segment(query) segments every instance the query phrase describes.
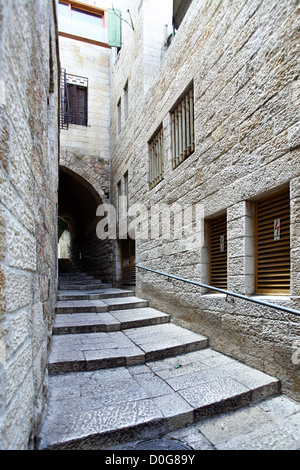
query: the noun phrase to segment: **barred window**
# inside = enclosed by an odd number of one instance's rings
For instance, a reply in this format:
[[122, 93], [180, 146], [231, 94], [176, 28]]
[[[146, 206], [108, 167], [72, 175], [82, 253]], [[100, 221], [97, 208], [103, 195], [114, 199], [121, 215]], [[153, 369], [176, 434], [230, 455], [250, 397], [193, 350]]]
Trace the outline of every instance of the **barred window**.
[[163, 129], [161, 125], [159, 129], [149, 143], [149, 179], [150, 189], [157, 185], [164, 177], [164, 156], [163, 133]]
[[176, 108], [171, 113], [172, 143], [172, 153], [173, 169], [174, 169], [193, 153], [195, 148], [194, 137], [194, 91], [192, 87], [179, 102]]
[[84, 126], [88, 126], [88, 78], [84, 77], [76, 76], [67, 73], [65, 69], [61, 69], [61, 84], [60, 88], [61, 94], [61, 99], [60, 120], [62, 129], [68, 129], [70, 123]]

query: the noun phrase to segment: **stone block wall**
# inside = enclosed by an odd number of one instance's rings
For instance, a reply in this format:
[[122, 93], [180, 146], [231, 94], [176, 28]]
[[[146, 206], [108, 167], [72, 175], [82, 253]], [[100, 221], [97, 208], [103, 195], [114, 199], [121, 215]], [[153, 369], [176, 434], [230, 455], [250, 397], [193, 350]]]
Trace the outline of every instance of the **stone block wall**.
[[[96, 192], [99, 200], [99, 204], [107, 202], [110, 196], [110, 90], [109, 85], [110, 49], [85, 42], [59, 36], [61, 64], [68, 74], [88, 78], [88, 126], [69, 124], [68, 130], [61, 130], [60, 162], [61, 166], [79, 176], [81, 181]], [[89, 227], [76, 227], [71, 233], [71, 257], [75, 270], [85, 271], [100, 277], [104, 280], [112, 280], [111, 251], [110, 244], [102, 243], [96, 236], [96, 227], [97, 221], [95, 208], [94, 220]]]
[[33, 448], [35, 435], [42, 417], [47, 389], [47, 348], [53, 321], [57, 290], [56, 265], [57, 235], [56, 231], [58, 172], [58, 85], [59, 81], [55, 3], [49, 0], [10, 1], [0, 0], [0, 7], [0, 450]]
[[[202, 204], [204, 211], [204, 244], [197, 250], [187, 250], [185, 240], [142, 239], [137, 242], [137, 264], [207, 284], [209, 280], [208, 245], [208, 228], [210, 220], [222, 214], [227, 214], [228, 264], [228, 289], [248, 295], [254, 295], [254, 204], [258, 199], [286, 188], [290, 191], [291, 223], [291, 296], [263, 297], [270, 302], [282, 304], [299, 310], [299, 238], [299, 187], [300, 165], [299, 138], [299, 36], [298, 25], [299, 7], [294, 0], [279, 2], [272, 0], [205, 2], [194, 0], [168, 48], [162, 43], [162, 59], [152, 61], [150, 85], [147, 53], [148, 49], [142, 45], [150, 39], [145, 36], [147, 17], [144, 13], [148, 2], [135, 2], [131, 10], [135, 26], [134, 32], [125, 24], [123, 28], [123, 44], [118, 62], [112, 68], [112, 199], [116, 205], [118, 183], [128, 170], [129, 204], [142, 203], [148, 210], [156, 204]], [[299, 338], [300, 317], [239, 300], [230, 301], [224, 296], [145, 272], [137, 271], [137, 294], [150, 300], [151, 305], [172, 314], [176, 322], [209, 336], [211, 346], [248, 364], [280, 378], [284, 392], [299, 400], [300, 386], [299, 363], [293, 360], [296, 342]], [[195, 117], [195, 152], [174, 170], [172, 163], [170, 112], [184, 91], [192, 82], [194, 87]], [[149, 165], [148, 142], [162, 123], [164, 137], [164, 179], [150, 191], [149, 186]], [[129, 116], [120, 133], [117, 132], [117, 105], [126, 79], [129, 84]], [[154, 43], [160, 39], [153, 34]], [[133, 54], [135, 61], [128, 60]]]

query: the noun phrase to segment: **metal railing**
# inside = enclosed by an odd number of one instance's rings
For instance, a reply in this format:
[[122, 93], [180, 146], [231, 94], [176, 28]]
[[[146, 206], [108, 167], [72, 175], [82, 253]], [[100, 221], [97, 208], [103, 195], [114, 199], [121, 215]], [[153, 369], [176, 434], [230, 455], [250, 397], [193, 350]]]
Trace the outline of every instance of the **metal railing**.
[[254, 297], [250, 297], [240, 294], [222, 289], [201, 283], [169, 274], [148, 268], [142, 266], [136, 265], [136, 268], [151, 272], [160, 275], [183, 282], [200, 287], [206, 288], [206, 289], [219, 292], [225, 294], [226, 296], [230, 296], [238, 298], [272, 308], [293, 314], [300, 315], [300, 311], [283, 306], [263, 301]]

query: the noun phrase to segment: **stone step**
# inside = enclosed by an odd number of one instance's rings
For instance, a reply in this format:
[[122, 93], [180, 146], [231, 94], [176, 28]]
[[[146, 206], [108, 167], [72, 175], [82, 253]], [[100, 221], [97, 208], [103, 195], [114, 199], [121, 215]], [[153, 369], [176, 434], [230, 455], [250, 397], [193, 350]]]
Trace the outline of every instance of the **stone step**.
[[130, 367], [124, 365], [118, 368], [84, 372], [75, 372], [49, 376], [49, 398], [47, 416], [40, 435], [39, 449], [70, 449], [97, 450], [135, 440], [156, 439], [169, 432], [197, 422], [207, 417], [237, 409], [279, 393], [281, 385], [277, 379], [242, 364], [209, 348]]
[[59, 279], [59, 285], [68, 285], [66, 286], [73, 285], [77, 286], [76, 285], [80, 286], [88, 284], [91, 285], [95, 285], [104, 284], [100, 279], [90, 278], [84, 278], [80, 279], [64, 279], [66, 280]]
[[149, 306], [148, 301], [134, 297], [127, 297], [105, 298], [100, 299], [96, 300], [77, 300], [61, 301], [57, 301], [56, 308], [56, 313], [59, 314], [86, 313], [86, 312], [91, 313], [91, 312], [98, 313], [105, 312], [122, 309], [143, 308]]
[[91, 283], [90, 282], [78, 283], [59, 283], [58, 286], [59, 290], [75, 290], [86, 291], [104, 289], [112, 288], [112, 284], [107, 283], [103, 283], [100, 281], [99, 281]]
[[54, 335], [68, 334], [120, 331], [126, 329], [165, 323], [170, 322], [170, 316], [152, 308], [146, 307], [147, 308], [142, 308], [122, 310], [118, 310], [110, 312], [99, 313], [65, 314], [56, 315], [53, 330]]
[[59, 280], [64, 280], [62, 281], [69, 280], [94, 279], [95, 279], [95, 276], [87, 274], [88, 273], [75, 273], [71, 272], [73, 273], [65, 273], [59, 274]]
[[135, 293], [131, 290], [118, 289], [114, 288], [108, 288], [106, 289], [102, 289], [98, 291], [96, 290], [87, 291], [77, 290], [59, 290], [58, 293], [57, 300], [61, 301], [80, 300], [98, 300], [106, 298], [127, 297], [133, 297]]
[[52, 335], [51, 348], [48, 361], [49, 374], [58, 374], [77, 371], [88, 371], [112, 367], [130, 366], [171, 356], [205, 348], [208, 344], [207, 339], [203, 336], [170, 323], [153, 325], [120, 331], [78, 334]]
[[63, 280], [67, 280], [70, 279], [74, 280], [91, 279], [100, 279], [100, 278], [91, 274], [85, 273], [77, 273], [73, 272], [71, 273], [67, 273], [59, 274], [59, 279]]

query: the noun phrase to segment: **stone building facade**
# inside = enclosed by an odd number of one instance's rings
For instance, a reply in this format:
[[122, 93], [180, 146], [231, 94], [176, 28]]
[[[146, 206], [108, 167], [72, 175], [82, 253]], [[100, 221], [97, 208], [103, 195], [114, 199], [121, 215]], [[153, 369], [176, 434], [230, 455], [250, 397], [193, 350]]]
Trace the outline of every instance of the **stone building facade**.
[[47, 349], [53, 321], [57, 286], [56, 270], [57, 242], [56, 228], [59, 148], [58, 107], [59, 97], [59, 67], [55, 5], [51, 0], [31, 0], [23, 2], [0, 0], [0, 7], [0, 308], [0, 449], [25, 449], [33, 447], [33, 440], [43, 415], [47, 385]]
[[[136, 268], [136, 264], [162, 272], [299, 310], [300, 306], [300, 244], [299, 59], [298, 2], [294, 0], [213, 1], [191, 0], [113, 0], [115, 14], [120, 20], [121, 43], [111, 47], [105, 35], [98, 41], [57, 28], [56, 11], [60, 2], [50, 0], [0, 1], [0, 402], [0, 449], [30, 449], [43, 417], [47, 384], [47, 350], [54, 317], [57, 287], [57, 215], [66, 221], [70, 232], [70, 257], [76, 269], [92, 272], [103, 279], [122, 285], [136, 283], [137, 296], [150, 300], [150, 305], [171, 314], [176, 323], [207, 336], [211, 347], [280, 379], [283, 392], [300, 400], [299, 358], [300, 315], [281, 311]], [[134, 221], [130, 233], [100, 241], [96, 229], [100, 218], [97, 208], [112, 202], [120, 228], [122, 219], [121, 203], [126, 205]], [[87, 12], [106, 29], [109, 0], [62, 0], [69, 26], [73, 9]], [[82, 111], [76, 116], [64, 107], [71, 117], [58, 134], [62, 110], [58, 95], [69, 88], [72, 98], [71, 109], [78, 105]]]
[[[119, 194], [125, 194], [121, 188], [125, 185], [130, 207], [134, 207], [138, 219], [137, 203], [146, 211], [144, 233], [135, 242], [135, 257], [138, 265], [209, 285], [222, 285], [225, 289], [296, 309], [300, 308], [299, 239], [300, 176], [299, 129], [299, 7], [296, 1], [257, 0], [249, 2], [211, 1], [173, 2], [157, 1], [116, 1], [113, 6], [122, 10], [122, 46], [116, 61], [112, 52], [111, 82], [111, 198], [117, 208]], [[176, 322], [208, 336], [212, 347], [245, 363], [281, 379], [284, 392], [299, 400], [300, 396], [299, 362], [296, 358], [299, 345], [300, 319], [297, 315], [262, 306], [178, 281], [169, 282], [169, 278], [138, 269], [136, 290], [139, 297], [150, 299], [151, 305], [171, 314]], [[162, 204], [170, 208], [176, 203], [181, 207], [200, 205], [204, 211], [200, 246], [187, 246], [185, 237], [150, 236], [149, 221], [151, 209], [159, 211]], [[269, 227], [270, 243], [264, 242], [264, 220], [260, 229], [259, 220], [275, 207]], [[121, 282], [122, 256], [119, 240], [115, 255], [116, 277]], [[281, 235], [275, 234], [275, 222], [281, 225]], [[189, 122], [189, 127], [180, 133], [182, 122]], [[172, 15], [176, 23], [176, 34], [172, 34]], [[186, 7], [181, 16], [178, 12], [185, 2]], [[216, 262], [212, 263], [213, 251], [216, 251]], [[273, 241], [279, 239], [279, 244], [274, 248]], [[220, 269], [215, 269], [220, 257]], [[129, 106], [124, 106], [125, 96]], [[176, 156], [177, 147], [182, 151]]]
[[[58, 2], [59, 38], [60, 56], [62, 71], [66, 73], [68, 112], [68, 125], [61, 128], [60, 170], [63, 175], [60, 186], [59, 214], [68, 224], [71, 237], [69, 255], [73, 265], [79, 270], [87, 271], [99, 276], [104, 280], [111, 280], [113, 268], [110, 261], [112, 249], [108, 242], [100, 243], [96, 235], [96, 208], [108, 200], [110, 189], [110, 105], [109, 73], [110, 69], [110, 49], [107, 43], [107, 10], [104, 2], [86, 1], [84, 2]], [[85, 95], [78, 98], [86, 101], [78, 112], [86, 113], [84, 119], [80, 120], [72, 106], [72, 94], [79, 91]], [[94, 36], [90, 35], [89, 25], [85, 26], [85, 21], [91, 19], [99, 22], [99, 33]], [[64, 9], [72, 22], [73, 30], [63, 22]], [[82, 30], [77, 31], [79, 23], [73, 23], [74, 19], [82, 21]], [[78, 15], [73, 18], [73, 11]], [[66, 200], [70, 197], [70, 203]]]

